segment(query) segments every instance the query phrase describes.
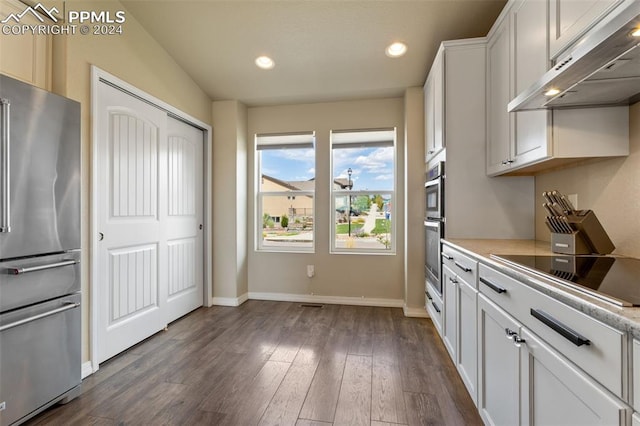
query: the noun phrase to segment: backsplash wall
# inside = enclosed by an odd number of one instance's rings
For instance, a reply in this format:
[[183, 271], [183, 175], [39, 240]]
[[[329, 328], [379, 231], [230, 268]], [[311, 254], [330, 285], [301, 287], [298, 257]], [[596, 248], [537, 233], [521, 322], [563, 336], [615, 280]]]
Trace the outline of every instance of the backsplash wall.
[[640, 102], [630, 106], [630, 153], [628, 157], [603, 160], [589, 160], [567, 168], [539, 175], [535, 178], [536, 198], [536, 240], [550, 241], [550, 233], [544, 222], [545, 213], [542, 207], [543, 199], [541, 195], [543, 191], [556, 189], [566, 194], [578, 194], [578, 209], [590, 209], [594, 211], [616, 247], [615, 254], [640, 258]]

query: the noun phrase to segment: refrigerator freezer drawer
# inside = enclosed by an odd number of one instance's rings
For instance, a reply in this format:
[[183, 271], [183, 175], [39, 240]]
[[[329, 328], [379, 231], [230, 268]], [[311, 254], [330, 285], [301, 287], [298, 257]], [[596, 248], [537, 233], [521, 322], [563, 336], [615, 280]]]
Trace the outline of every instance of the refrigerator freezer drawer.
[[0, 313], [32, 304], [80, 291], [80, 250], [67, 253], [4, 261], [0, 262]]
[[81, 381], [81, 348], [80, 293], [57, 299], [0, 315], [0, 406], [4, 405], [4, 410], [0, 411], [0, 425], [5, 426], [29, 417], [48, 405], [66, 396], [67, 392], [77, 387]]

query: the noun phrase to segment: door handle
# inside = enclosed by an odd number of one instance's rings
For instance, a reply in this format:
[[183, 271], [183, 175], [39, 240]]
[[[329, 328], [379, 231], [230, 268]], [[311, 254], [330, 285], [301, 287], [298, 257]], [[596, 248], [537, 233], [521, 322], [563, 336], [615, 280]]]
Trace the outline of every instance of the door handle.
[[0, 233], [7, 233], [11, 231], [10, 218], [10, 137], [10, 103], [8, 99], [0, 99], [0, 123], [1, 127], [0, 132]]

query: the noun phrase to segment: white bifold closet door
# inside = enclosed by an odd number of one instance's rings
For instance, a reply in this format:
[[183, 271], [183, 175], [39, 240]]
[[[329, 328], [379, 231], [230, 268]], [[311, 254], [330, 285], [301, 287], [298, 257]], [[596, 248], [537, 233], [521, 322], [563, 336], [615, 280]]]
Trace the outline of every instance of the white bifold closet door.
[[203, 131], [169, 116], [161, 109], [111, 86], [101, 81], [97, 95], [97, 117], [93, 117], [97, 128], [97, 161], [94, 173], [98, 189], [96, 210], [98, 247], [97, 263], [98, 279], [98, 363], [108, 359], [164, 328], [168, 323], [202, 305], [203, 301], [203, 170]]

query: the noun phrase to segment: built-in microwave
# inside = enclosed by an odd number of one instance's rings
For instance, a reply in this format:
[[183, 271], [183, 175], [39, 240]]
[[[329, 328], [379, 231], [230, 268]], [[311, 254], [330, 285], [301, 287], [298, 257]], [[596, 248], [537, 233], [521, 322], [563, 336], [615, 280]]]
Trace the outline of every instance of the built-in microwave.
[[438, 220], [444, 218], [444, 162], [439, 162], [427, 172], [425, 185], [425, 220]]

